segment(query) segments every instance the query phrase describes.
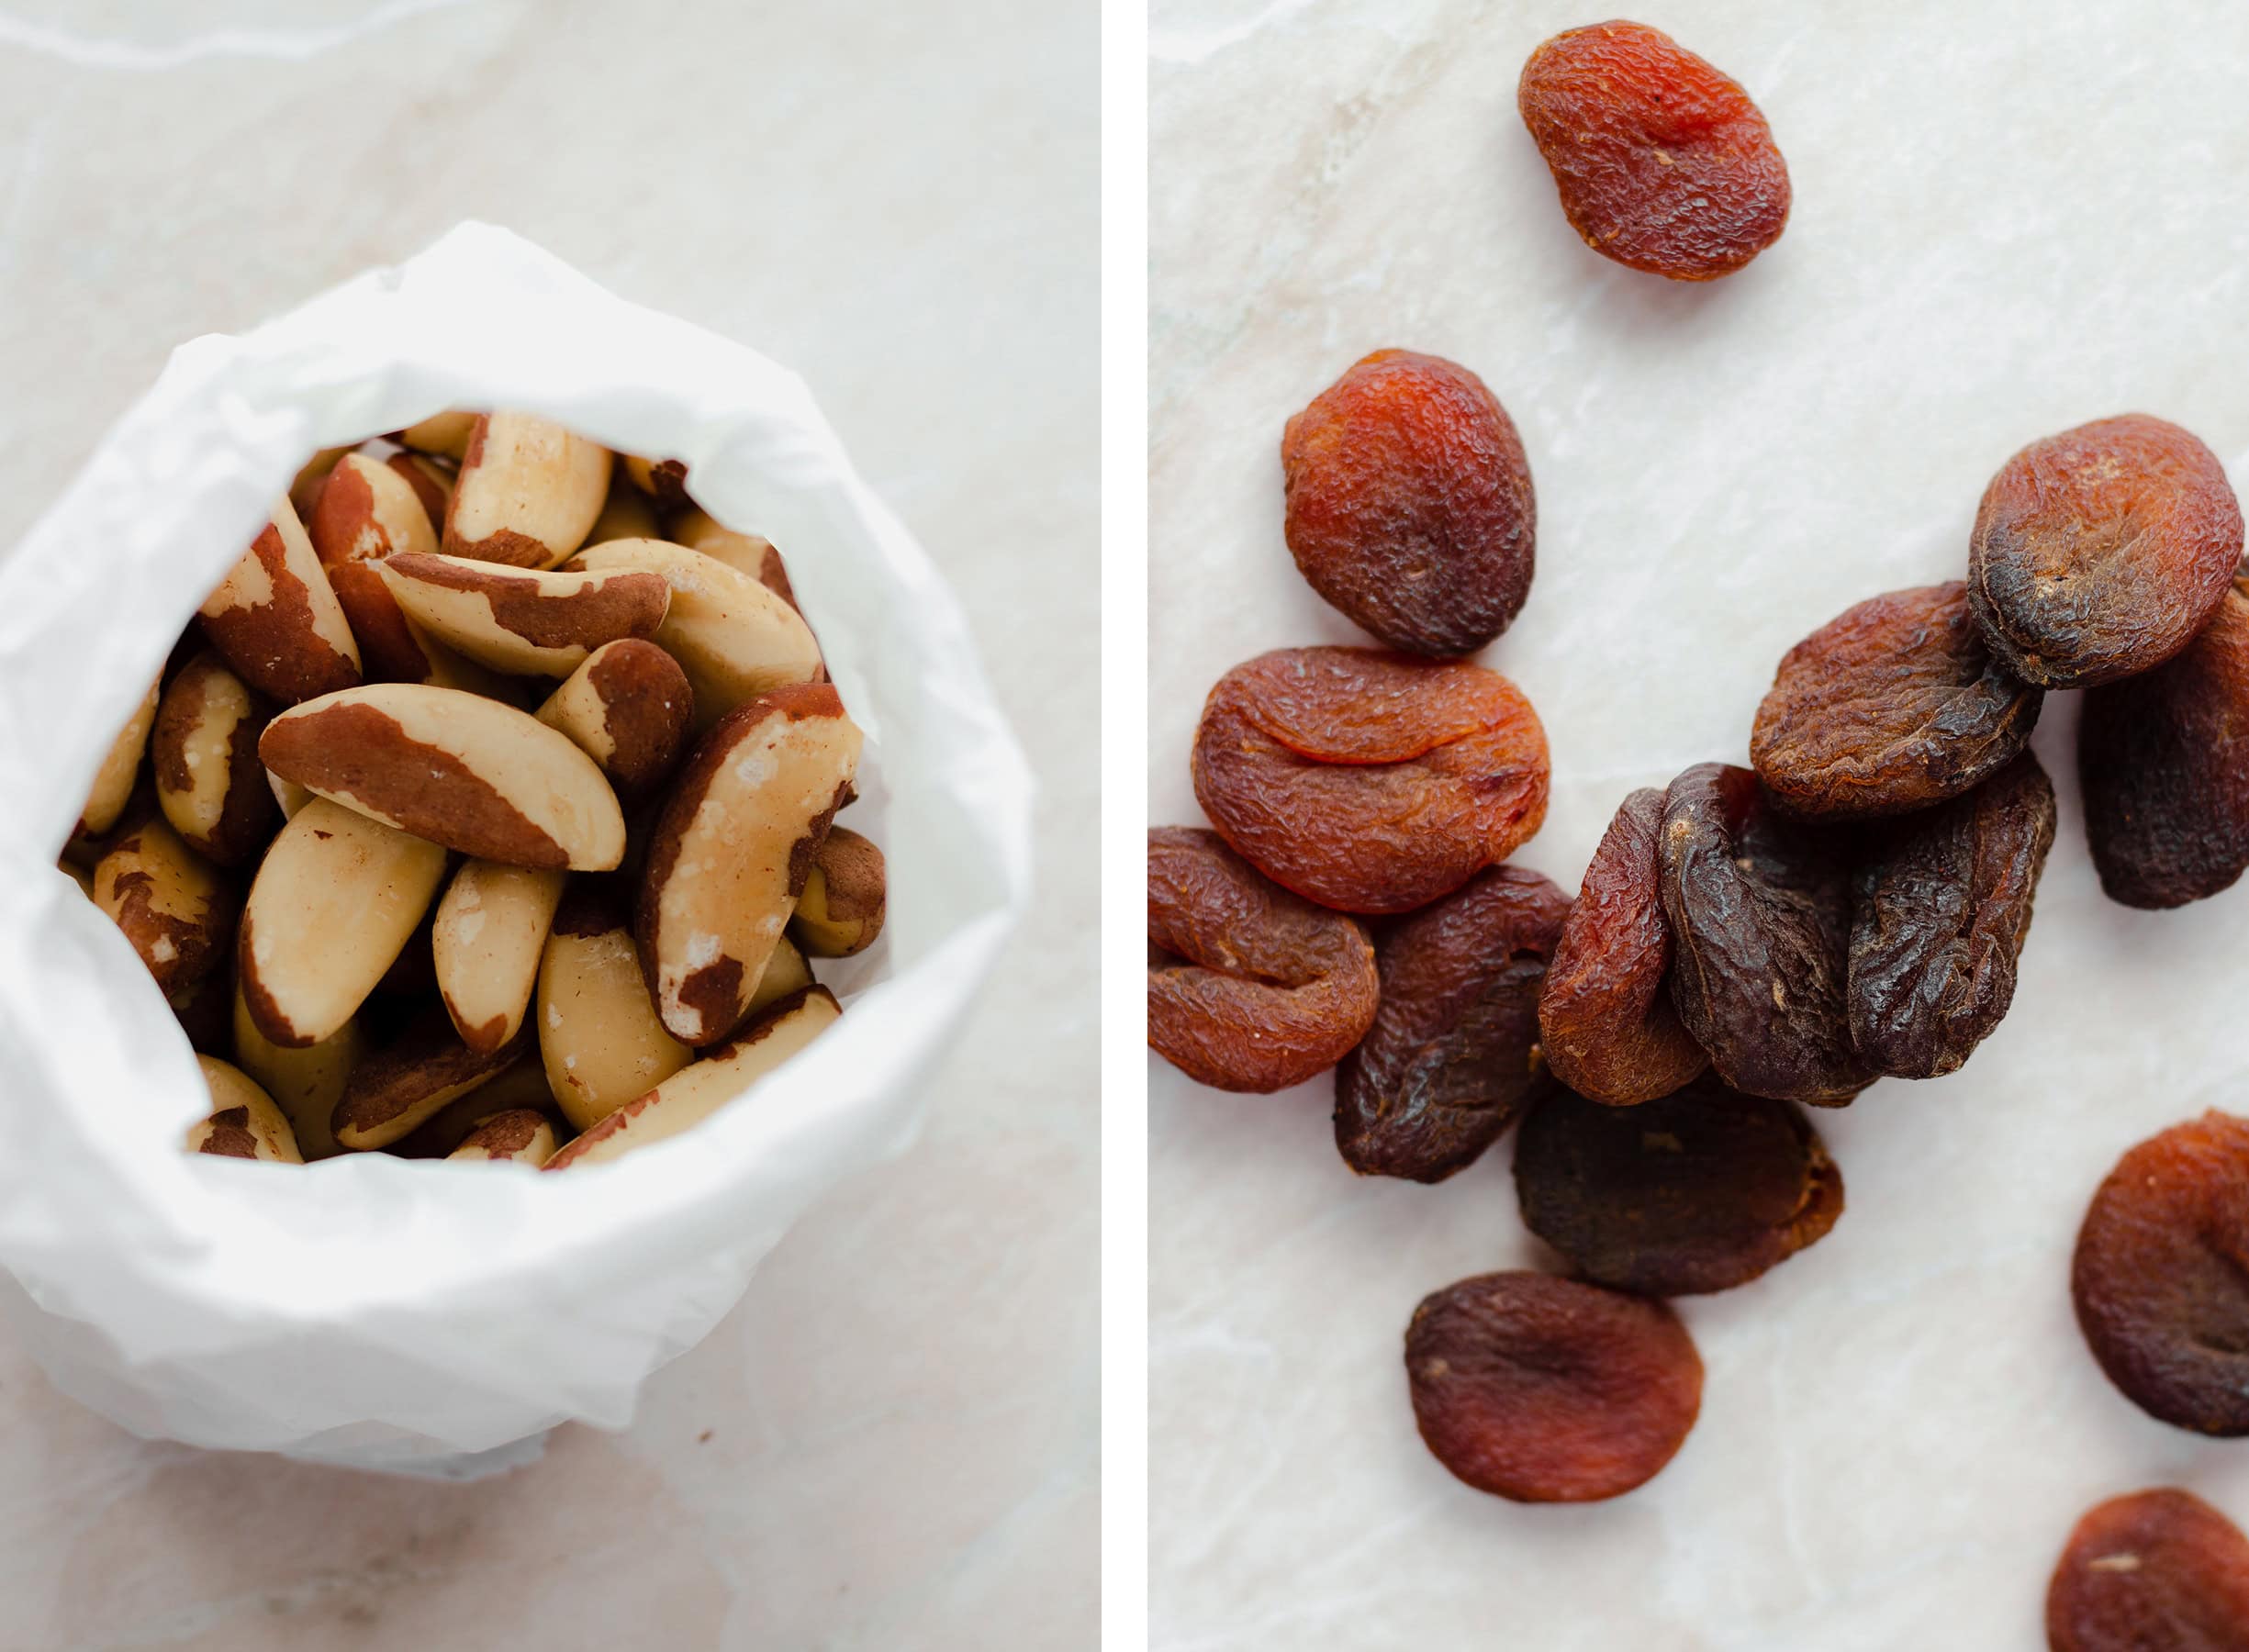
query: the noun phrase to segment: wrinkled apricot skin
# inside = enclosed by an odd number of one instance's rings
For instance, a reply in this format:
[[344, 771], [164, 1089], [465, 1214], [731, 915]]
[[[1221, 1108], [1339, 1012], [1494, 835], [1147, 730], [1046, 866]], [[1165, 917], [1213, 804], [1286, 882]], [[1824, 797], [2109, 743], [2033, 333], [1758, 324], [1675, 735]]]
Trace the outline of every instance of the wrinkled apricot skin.
[[1615, 1498], [1648, 1481], [1674, 1457], [1698, 1415], [1703, 1373], [1701, 1361], [1684, 1327], [1662, 1302], [1535, 1273], [1500, 1272], [1464, 1279], [1425, 1299], [1414, 1312], [1405, 1338], [1405, 1360], [1416, 1424], [1429, 1450], [1457, 1479], [1480, 1490], [1520, 1502], [1583, 1502]]
[[2249, 866], [2249, 768], [2240, 754], [2249, 751], [2249, 598], [2239, 588], [2227, 592], [2209, 626], [2182, 653], [2152, 672], [2087, 693], [2078, 736], [2078, 759], [2089, 847], [2105, 892], [2120, 904], [2147, 910], [2177, 907], [2231, 887]]
[[1667, 1297], [1725, 1290], [1755, 1278], [1829, 1232], [1844, 1208], [1841, 1176], [1802, 1112], [1791, 1103], [1748, 1097], [1708, 1078], [1675, 1095], [1629, 1109], [1606, 1108], [1555, 1087], [1527, 1113], [1518, 1137], [1514, 1169], [1525, 1223], [1594, 1283], [1645, 1295]]
[[1587, 867], [1577, 900], [1565, 919], [1538, 1001], [1541, 1047], [1548, 1065], [1561, 1083], [1588, 1099], [1616, 1107], [1654, 1100], [1681, 1089], [1707, 1066], [1707, 1057], [1679, 1020], [1668, 987], [1673, 944], [1662, 905], [1657, 849], [1664, 794], [1651, 787], [1632, 792], [1617, 811]]
[[2111, 1499], [2087, 1512], [2075, 1527], [2051, 1581], [2046, 1601], [2046, 1636], [2054, 1652], [2249, 1652], [2249, 1539], [2218, 1510], [2184, 1490], [2158, 1489]]
[[1518, 84], [1518, 111], [1553, 175], [1569, 223], [1592, 250], [1632, 268], [1679, 280], [1707, 281], [1739, 271], [1781, 235], [1792, 203], [1788, 171], [1763, 115], [1740, 84], [1660, 31], [1638, 23], [1613, 21], [1562, 32], [1538, 47], [1526, 64]]
[[1752, 1095], [1831, 1106], [1849, 1102], [1874, 1077], [1852, 1046], [1846, 1005], [1851, 903], [1850, 871], [1831, 834], [1795, 824], [1772, 809], [1751, 770], [1707, 763], [1684, 772], [1667, 790], [1661, 841], [1662, 900], [1673, 940], [1672, 994], [1682, 1021], [1729, 1085]]
[[1322, 597], [1391, 648], [1423, 655], [1471, 653], [1505, 631], [1526, 601], [1534, 570], [1535, 502], [1527, 463], [1516, 430], [1499, 402], [1473, 373], [1440, 357], [1386, 349], [1366, 356], [1287, 423], [1281, 445], [1286, 494], [1285, 539], [1302, 574]]
[[1786, 812], [1805, 818], [1835, 820], [1890, 815], [1925, 809], [1973, 788], [2026, 749], [2042, 703], [2042, 692], [2021, 682], [1993, 657], [1972, 615], [1965, 583], [1952, 583], [1880, 596], [1854, 606], [1790, 650], [1758, 711], [1751, 738], [1751, 764], [1771, 796]]
[[2024, 752], [2006, 769], [1966, 796], [1896, 823], [1880, 848], [1857, 869], [1847, 1000], [1854, 1046], [1876, 1071], [1901, 1077], [1928, 1078], [1955, 1071], [2003, 1019], [2014, 996], [2018, 962], [2031, 923], [2035, 891], [2056, 831], [2056, 799], [2052, 785], [2033, 753]]
[[2017, 676], [2043, 687], [2089, 687], [2150, 670], [2179, 653], [2209, 620], [2228, 589], [2243, 550], [2243, 515], [2219, 460], [2199, 439], [2176, 426], [2143, 414], [2091, 422], [2031, 444], [2003, 465], [1985, 493], [1973, 530], [1969, 580], [1973, 611], [1993, 652]]
[[1372, 944], [1355, 921], [1292, 896], [1264, 879], [1212, 832], [1168, 827], [1148, 833], [1148, 1042], [1158, 1054], [1200, 1082], [1231, 1091], [1267, 1092], [1286, 1088], [1330, 1067], [1363, 1038], [1375, 1014], [1378, 986]]
[[1275, 882], [1319, 904], [1365, 915], [1409, 911], [1449, 892], [1528, 839], [1544, 820], [1550, 766], [1544, 732], [1527, 699], [1505, 678], [1475, 666], [1366, 649], [1321, 647], [1275, 651], [1234, 668], [1213, 688], [1198, 728], [1192, 761], [1196, 798], [1233, 849]]
[[2073, 1263], [2072, 1288], [2079, 1324], [2098, 1364], [2119, 1390], [2149, 1415], [2184, 1429], [2222, 1437], [2249, 1434], [2249, 1121], [2213, 1111], [2165, 1131], [2126, 1153], [2097, 1192], [2079, 1232]]
[[1375, 945], [1381, 999], [1368, 1035], [1337, 1068], [1334, 1122], [1338, 1151], [1354, 1171], [1434, 1183], [1473, 1163], [1513, 1122], [1544, 1072], [1536, 1054], [1538, 990], [1570, 901], [1550, 880], [1527, 869], [1505, 865], [1488, 870], [1447, 899], [1388, 928]]

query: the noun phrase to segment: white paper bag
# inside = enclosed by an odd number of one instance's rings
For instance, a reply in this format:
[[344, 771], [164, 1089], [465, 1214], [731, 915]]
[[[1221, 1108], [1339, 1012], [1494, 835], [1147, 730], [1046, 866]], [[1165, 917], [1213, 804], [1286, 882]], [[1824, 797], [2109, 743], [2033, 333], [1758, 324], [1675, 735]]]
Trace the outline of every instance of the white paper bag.
[[[58, 1386], [139, 1434], [370, 1467], [458, 1473], [564, 1419], [624, 1425], [643, 1379], [709, 1332], [796, 1215], [840, 1178], [903, 1145], [917, 1122], [923, 1082], [1028, 897], [1031, 780], [980, 671], [962, 615], [919, 546], [863, 485], [800, 380], [754, 352], [618, 299], [512, 234], [467, 223], [398, 269], [373, 272], [245, 336], [187, 343], [25, 541], [0, 563], [0, 1250], [14, 1319]], [[845, 702], [867, 736], [851, 823], [884, 846], [890, 872], [886, 936], [865, 955], [821, 970], [847, 1006], [844, 1019], [804, 1054], [699, 1129], [599, 1169], [550, 1175], [353, 1154], [298, 1170], [183, 1153], [182, 1132], [209, 1106], [187, 1043], [122, 935], [53, 865], [104, 752], [196, 607], [239, 556], [309, 450], [364, 439], [453, 406], [531, 409], [620, 450], [687, 459], [697, 499], [725, 523], [778, 542]]]

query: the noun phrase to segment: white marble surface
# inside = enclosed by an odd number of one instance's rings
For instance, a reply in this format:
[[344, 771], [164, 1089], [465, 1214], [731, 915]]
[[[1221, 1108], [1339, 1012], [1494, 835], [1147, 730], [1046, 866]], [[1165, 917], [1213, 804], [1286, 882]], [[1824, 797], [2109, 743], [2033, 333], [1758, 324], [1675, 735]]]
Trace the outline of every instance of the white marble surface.
[[[1959, 574], [1976, 499], [1992, 471], [2023, 441], [2084, 419], [2139, 407], [2197, 430], [2249, 484], [2249, 386], [2235, 349], [2249, 308], [2249, 154], [2238, 90], [2249, 19], [2231, 6], [1904, 3], [1881, 7], [1668, 5], [1643, 15], [1745, 82], [1770, 115], [1796, 187], [1786, 235], [1743, 274], [1708, 287], [1673, 285], [1603, 262], [1571, 233], [1513, 105], [1519, 65], [1538, 39], [1598, 16], [1550, 0], [1155, 0], [1152, 47], [1151, 818], [1197, 820], [1185, 760], [1202, 696], [1225, 668], [1269, 646], [1360, 640], [1299, 580], [1282, 545], [1278, 441], [1283, 419], [1367, 350], [1397, 344], [1453, 355], [1482, 373], [1521, 426], [1539, 494], [1539, 572], [1527, 608], [1484, 658], [1522, 682], [1545, 718], [1557, 765], [1549, 824], [1519, 858], [1572, 885], [1619, 798], [1700, 759], [1743, 759], [1750, 718], [1781, 653], [1853, 599]], [[1628, 1499], [1584, 1509], [1516, 1508], [1459, 1486], [1420, 1447], [1408, 1409], [1398, 1339], [1418, 1297], [1467, 1273], [1541, 1261], [1517, 1219], [1505, 1147], [1439, 1189], [1351, 1180], [1331, 1147], [1325, 1081], [1271, 1099], [1217, 1095], [1151, 1061], [1151, 1640], [1165, 1652], [1502, 1646], [1550, 1652], [1852, 1652], [1913, 1646], [2034, 1652], [2045, 1579], [2074, 1517], [2097, 1498], [2151, 1483], [2185, 1483], [2249, 1523], [2249, 1444], [2202, 1441], [2144, 1419], [2100, 1378], [2073, 1326], [2065, 1277], [2072, 1237], [2092, 1188], [2127, 1144], [2210, 1104], [2249, 1108], [2240, 1004], [2245, 887], [2175, 914], [2130, 913], [2100, 898], [2085, 853], [2073, 771], [2074, 697], [2053, 696], [2035, 743], [2063, 791], [2063, 818], [2010, 1018], [1961, 1074], [1930, 1084], [1885, 1083], [1819, 1123], [1845, 1172], [1850, 1209], [1829, 1239], [1751, 1287], [1683, 1306], [1708, 1367], [1702, 1422], [1669, 1470]]]
[[873, 484], [913, 526], [961, 593], [1041, 781], [1039, 903], [957, 1052], [933, 1077], [930, 1124], [917, 1147], [828, 1199], [786, 1241], [715, 1335], [655, 1378], [629, 1432], [560, 1431], [534, 1467], [470, 1488], [425, 1485], [138, 1443], [53, 1392], [0, 1333], [0, 1646], [14, 1652], [97, 1646], [1079, 1647], [1093, 1643], [1097, 1591], [1096, 1074], [1093, 1029], [1097, 355], [1096, 17], [1091, 4], [981, 0], [939, 9], [805, 0], [765, 6], [268, 0], [14, 0], [0, 8], [0, 547], [13, 542], [102, 430], [187, 336], [244, 327], [359, 269], [411, 251], [464, 216], [509, 224], [630, 296], [755, 344], [804, 374]]

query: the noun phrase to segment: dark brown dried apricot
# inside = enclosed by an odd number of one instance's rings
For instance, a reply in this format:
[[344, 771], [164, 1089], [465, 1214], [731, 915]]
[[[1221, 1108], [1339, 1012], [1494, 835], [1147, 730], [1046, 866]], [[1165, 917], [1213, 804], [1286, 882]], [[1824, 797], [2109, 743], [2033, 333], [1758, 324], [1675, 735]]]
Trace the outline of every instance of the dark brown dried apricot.
[[1472, 665], [1359, 648], [1317, 647], [1274, 651], [1237, 666], [1217, 683], [1206, 703], [1192, 752], [1195, 791], [1203, 809], [1234, 849], [1270, 877], [1307, 899], [1347, 911], [1375, 914], [1410, 911], [1458, 887], [1527, 840], [1544, 820], [1550, 775], [1545, 734], [1530, 704], [1507, 678]]
[[1662, 905], [1658, 845], [1664, 794], [1645, 787], [1628, 796], [1595, 850], [1550, 961], [1538, 999], [1540, 1043], [1546, 1062], [1560, 1081], [1586, 1099], [1618, 1107], [1650, 1101], [1680, 1089], [1707, 1066], [1707, 1057], [1679, 1019], [1667, 984], [1673, 943]]
[[1262, 1092], [1287, 1088], [1332, 1066], [1359, 1043], [1375, 1016], [1378, 988], [1373, 947], [1354, 920], [1302, 899], [1266, 880], [1208, 830], [1161, 827], [1148, 832], [1148, 1043], [1154, 1050], [1200, 1082], [1227, 1090]]
[[1478, 1490], [1522, 1502], [1587, 1502], [1622, 1495], [1654, 1477], [1676, 1454], [1698, 1415], [1704, 1370], [1692, 1340], [1673, 1312], [1659, 1301], [1530, 1272], [1499, 1272], [1464, 1279], [1425, 1299], [1415, 1310], [1405, 1336], [1405, 1360], [1415, 1420], [1427, 1448], [1457, 1478]]
[[1729, 1085], [1753, 1095], [1832, 1106], [1849, 1102], [1874, 1077], [1852, 1046], [1846, 1007], [1851, 898], [1849, 865], [1835, 836], [1789, 821], [1770, 805], [1751, 770], [1706, 763], [1684, 772], [1667, 790], [1661, 841], [1662, 900], [1673, 938], [1673, 996], [1683, 1022]]
[[1708, 1077], [1674, 1095], [1628, 1109], [1601, 1106], [1557, 1087], [1543, 1095], [1524, 1118], [1513, 1168], [1525, 1224], [1594, 1282], [1619, 1289], [1663, 1297], [1719, 1291], [1748, 1282], [1825, 1235], [1843, 1211], [1843, 1187], [1840, 1173], [1802, 1111], [1792, 1103], [1746, 1096]]
[[1337, 1069], [1334, 1122], [1338, 1151], [1356, 1173], [1439, 1182], [1477, 1159], [1512, 1123], [1542, 1075], [1536, 1009], [1539, 985], [1571, 902], [1548, 878], [1524, 868], [1504, 865], [1486, 871], [1438, 903], [1387, 928], [1375, 946], [1382, 991], [1372, 1027]]
[[1366, 356], [1286, 424], [1281, 445], [1286, 502], [1285, 538], [1301, 572], [1321, 597], [1388, 646], [1411, 653], [1443, 656], [1473, 653], [1506, 630], [1527, 599], [1534, 567], [1535, 501], [1524, 448], [1505, 409], [1475, 374], [1444, 358], [1385, 349]]
[[2087, 1512], [2074, 1529], [2048, 1588], [2045, 1629], [2052, 1652], [2249, 1652], [2249, 1539], [2220, 1512], [2189, 1492], [2166, 1487], [2111, 1499]]
[[1765, 117], [1740, 84], [1658, 29], [1617, 19], [1561, 33], [1541, 44], [1527, 60], [1518, 84], [1518, 111], [1554, 177], [1565, 215], [1590, 249], [1630, 267], [1681, 280], [1713, 280], [1743, 267], [1783, 233], [1792, 202], [1788, 172]]
[[1888, 594], [1857, 604], [1800, 642], [1785, 657], [1756, 717], [1751, 745], [1752, 765], [1771, 796], [1785, 809], [1800, 817], [1831, 819], [1889, 815], [1924, 809], [1973, 788], [2026, 748], [2042, 707], [2042, 692], [2021, 682], [1993, 657], [1969, 608], [1966, 585], [1958, 581]]
[[2081, 1330], [2103, 1371], [2127, 1398], [2157, 1420], [2211, 1435], [2249, 1435], [2249, 1122], [2214, 1111], [2161, 1133], [2127, 1152], [2096, 1192], [2077, 1237], [2071, 1287]]
[[1932, 1078], [1957, 1069], [2005, 1016], [2013, 998], [2020, 954], [2030, 925], [2036, 887], [2056, 831], [2054, 789], [2034, 754], [2026, 751], [2004, 770], [1965, 796], [1895, 823], [1856, 870], [1847, 998], [1852, 1038], [1861, 1055], [1878, 1072], [1908, 1078]]
[[1969, 580], [1973, 610], [1993, 651], [2019, 677], [2045, 687], [2089, 687], [2150, 670], [2179, 653], [2209, 620], [2226, 591], [2243, 553], [2243, 517], [2221, 463], [2204, 443], [2176, 424], [2137, 413], [2097, 421], [2038, 441], [2013, 456], [1994, 477], [1983, 497], [1973, 530]]
[[2120, 903], [2146, 910], [2176, 907], [2221, 891], [2235, 883], [2249, 865], [2249, 597], [2238, 587], [2226, 593], [2210, 624], [2183, 653], [2152, 672], [2087, 693], [2078, 736], [2078, 761], [2089, 847], [2105, 892]]

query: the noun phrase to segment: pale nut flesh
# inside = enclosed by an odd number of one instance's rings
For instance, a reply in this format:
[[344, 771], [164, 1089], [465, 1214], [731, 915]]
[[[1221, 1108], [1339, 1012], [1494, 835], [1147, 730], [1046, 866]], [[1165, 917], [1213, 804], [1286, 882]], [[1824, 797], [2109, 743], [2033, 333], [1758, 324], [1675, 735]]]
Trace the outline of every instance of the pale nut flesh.
[[125, 934], [162, 990], [168, 994], [198, 981], [217, 966], [225, 953], [237, 909], [236, 896], [215, 867], [187, 846], [161, 816], [151, 816], [112, 846], [94, 869], [95, 901]]
[[212, 1111], [187, 1131], [185, 1148], [190, 1153], [294, 1164], [305, 1163], [287, 1119], [276, 1103], [249, 1077], [234, 1066], [206, 1055], [196, 1057], [212, 1102]]
[[727, 713], [772, 688], [817, 680], [822, 670], [820, 648], [796, 609], [753, 576], [703, 553], [666, 541], [615, 541], [583, 551], [571, 565], [594, 570], [637, 568], [662, 574], [672, 590], [669, 609], [653, 639], [679, 663], [693, 690], [696, 732], [705, 731]]
[[711, 556], [758, 580], [795, 608], [797, 605], [782, 555], [769, 540], [760, 536], [730, 530], [699, 508], [689, 507], [673, 518], [669, 537], [672, 541]]
[[265, 775], [268, 787], [279, 808], [284, 821], [290, 820], [315, 796], [308, 789], [293, 781], [286, 780], [267, 769]]
[[692, 717], [693, 693], [677, 663], [661, 646], [631, 637], [601, 646], [565, 680], [536, 713], [537, 720], [563, 733], [597, 763], [622, 800], [646, 798], [672, 774], [684, 752]]
[[785, 935], [776, 945], [760, 977], [748, 1006], [748, 1014], [755, 1015], [783, 998], [815, 983], [805, 954]]
[[572, 1127], [583, 1131], [688, 1064], [693, 1053], [666, 1032], [650, 999], [624, 904], [604, 900], [597, 891], [572, 890], [556, 916], [542, 959], [536, 1010], [541, 1055], [549, 1090]]
[[98, 836], [108, 832], [117, 821], [132, 792], [160, 704], [161, 678], [154, 682], [111, 743], [99, 766], [75, 830], [82, 836]]
[[863, 738], [830, 684], [809, 684], [778, 688], [732, 713], [708, 735], [683, 769], [652, 837], [635, 921], [635, 935], [659, 1015], [673, 1037], [698, 1048], [725, 1037], [739, 1022], [801, 890], [837, 808], [848, 798]]
[[282, 713], [267, 726], [259, 753], [269, 770], [369, 817], [465, 854], [540, 869], [608, 870], [621, 863], [626, 831], [617, 798], [596, 764], [565, 736], [513, 707], [461, 691], [423, 685], [376, 684], [326, 696]]
[[328, 800], [315, 798], [292, 818], [265, 854], [245, 903], [236, 952], [246, 1005], [263, 1036], [283, 1047], [307, 1048], [334, 1035], [350, 1021], [414, 934], [436, 894], [447, 863], [443, 848]]
[[543, 1167], [556, 1151], [557, 1136], [552, 1121], [541, 1112], [527, 1108], [501, 1111], [478, 1122], [458, 1147], [447, 1155], [453, 1160], [512, 1161], [534, 1169]]
[[529, 1040], [520, 1038], [494, 1051], [475, 1051], [461, 1041], [442, 1011], [420, 1016], [390, 1044], [363, 1060], [352, 1072], [330, 1118], [336, 1142], [348, 1152], [385, 1147], [400, 1140], [455, 1099], [476, 1090], [529, 1055]]
[[473, 410], [448, 410], [431, 416], [396, 432], [393, 439], [402, 447], [420, 452], [441, 455], [457, 461], [464, 455], [480, 416]]
[[355, 1016], [324, 1040], [301, 1049], [280, 1046], [265, 1037], [251, 1016], [238, 980], [231, 990], [232, 1044], [237, 1064], [269, 1094], [288, 1119], [304, 1162], [315, 1162], [339, 1154], [330, 1121], [350, 1075], [367, 1052], [367, 1041]]
[[813, 985], [778, 1001], [747, 1023], [732, 1038], [646, 1093], [615, 1111], [557, 1153], [545, 1166], [549, 1171], [610, 1162], [631, 1152], [689, 1130], [737, 1099], [805, 1047], [838, 1018], [841, 1007], [827, 988]]
[[520, 1030], [534, 988], [550, 927], [567, 876], [564, 872], [517, 867], [472, 858], [459, 867], [438, 902], [431, 934], [436, 985], [448, 1014], [464, 1043], [479, 1051], [495, 1050], [513, 1040]]
[[612, 456], [607, 449], [580, 438], [551, 420], [523, 413], [498, 412], [478, 418], [467, 441], [442, 535], [442, 550], [456, 556], [539, 569], [556, 567], [583, 543], [608, 495]]
[[519, 570], [446, 555], [400, 555], [379, 564], [379, 575], [397, 606], [418, 625], [456, 652], [493, 669], [512, 674], [567, 677], [597, 647], [620, 639], [650, 637], [657, 631], [668, 607], [671, 590], [659, 575], [643, 570], [574, 571]]
[[871, 945], [880, 933], [887, 906], [885, 861], [880, 850], [869, 840], [847, 828], [833, 827], [820, 847], [789, 925], [789, 932], [810, 956], [838, 958], [853, 955]]
[[587, 546], [622, 539], [650, 539], [662, 537], [662, 527], [653, 500], [637, 487], [613, 481], [603, 508], [587, 535], [583, 544]]
[[206, 635], [236, 673], [253, 689], [285, 705], [358, 684], [362, 676], [362, 658], [339, 601], [297, 513], [285, 498], [276, 500], [268, 523], [197, 612]]
[[163, 816], [189, 846], [218, 865], [238, 866], [253, 858], [271, 835], [279, 815], [255, 748], [268, 712], [215, 652], [206, 651], [188, 661], [163, 693], [151, 739], [150, 753], [157, 798]]

